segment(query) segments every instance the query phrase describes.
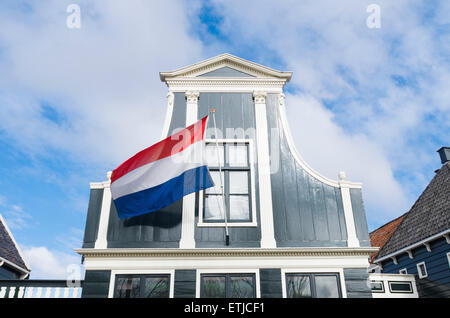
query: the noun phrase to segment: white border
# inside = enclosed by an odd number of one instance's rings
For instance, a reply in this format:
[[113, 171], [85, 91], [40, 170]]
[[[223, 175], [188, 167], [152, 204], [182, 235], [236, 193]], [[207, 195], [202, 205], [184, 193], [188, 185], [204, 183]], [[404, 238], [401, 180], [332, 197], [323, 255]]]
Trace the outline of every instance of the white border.
[[162, 140], [168, 137], [170, 125], [172, 119], [174, 104], [174, 94], [173, 92], [169, 90], [167, 96], [168, 101], [166, 115], [164, 123], [162, 132], [161, 139]]
[[111, 207], [112, 197], [110, 187], [111, 179], [110, 181], [112, 171], [107, 172], [107, 177], [108, 181], [102, 182], [103, 190], [102, 203], [101, 207], [99, 220], [97, 237], [94, 246], [94, 248], [98, 249], [102, 249], [107, 248], [107, 235], [108, 231], [109, 219], [111, 211]]
[[[195, 248], [195, 201], [196, 193], [192, 193], [187, 195], [182, 198], [182, 214], [181, 233], [181, 237], [179, 243], [179, 249], [186, 249]], [[186, 127], [195, 123], [198, 119], [198, 98], [200, 93], [197, 91], [185, 91], [186, 103]]]
[[[424, 261], [423, 262], [417, 263], [416, 266], [418, 273], [419, 280], [420, 279], [428, 277], [428, 273], [426, 265]], [[423, 265], [425, 270], [425, 275], [422, 275], [420, 268], [420, 265]]]
[[302, 273], [303, 274], [327, 273], [338, 274], [341, 290], [341, 294], [342, 298], [347, 298], [347, 293], [346, 289], [344, 276], [344, 272], [343, 268], [333, 267], [328, 268], [324, 267], [320, 268], [281, 268], [282, 290], [282, 297], [287, 298], [286, 274]]
[[407, 269], [408, 268], [403, 268], [399, 270], [399, 274], [403, 275], [407, 275], [408, 274]]
[[133, 275], [160, 274], [168, 274], [170, 278], [168, 279], [170, 280], [169, 287], [169, 298], [173, 298], [174, 296], [174, 289], [175, 271], [174, 269], [166, 270], [152, 270], [134, 269], [130, 269], [128, 270], [111, 270], [111, 274], [108, 294], [108, 298], [113, 298], [114, 296], [115, 280], [116, 282], [116, 275], [126, 274]]
[[226, 268], [222, 269], [196, 269], [196, 298], [200, 298], [201, 288], [200, 290], [201, 276], [203, 274], [246, 274], [250, 273], [255, 275], [255, 280], [256, 298], [261, 298], [260, 287], [260, 281], [259, 268], [251, 268], [253, 269], [245, 268], [235, 268], [229, 269]]
[[[414, 289], [412, 283], [413, 282], [407, 281], [388, 281], [388, 285], [390, 294], [412, 294], [414, 293]], [[411, 287], [410, 291], [393, 291], [391, 286], [396, 284], [409, 284], [410, 288]]]
[[267, 117], [267, 107], [266, 100], [267, 92], [263, 91], [253, 91], [254, 105], [255, 124], [256, 132], [256, 139], [258, 174], [259, 196], [259, 203], [261, 238], [260, 243], [262, 248], [276, 248], [277, 246], [275, 236], [272, 194], [271, 181], [270, 153], [269, 146], [269, 141]]
[[[249, 139], [217, 139], [218, 143], [244, 143], [248, 144], [249, 157], [249, 161], [251, 184], [251, 198], [252, 210], [250, 211], [252, 219], [252, 222], [227, 222], [228, 227], [256, 227], [258, 223], [257, 222], [256, 203], [255, 182], [254, 161], [253, 144], [253, 140]], [[198, 217], [197, 227], [225, 227], [225, 222], [203, 222], [203, 196], [204, 192], [203, 190], [199, 192], [198, 213], [199, 219]], [[215, 143], [216, 139], [205, 139], [205, 144], [210, 143]]]

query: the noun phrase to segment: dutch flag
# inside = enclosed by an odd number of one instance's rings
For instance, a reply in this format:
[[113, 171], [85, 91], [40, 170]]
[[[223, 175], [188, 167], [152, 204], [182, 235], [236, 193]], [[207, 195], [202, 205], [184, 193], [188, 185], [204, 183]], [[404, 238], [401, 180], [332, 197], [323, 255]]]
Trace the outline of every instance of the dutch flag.
[[214, 186], [204, 159], [204, 139], [207, 115], [201, 120], [171, 136], [141, 151], [123, 163], [111, 173], [111, 193], [120, 219], [126, 218], [160, 210], [186, 195]]

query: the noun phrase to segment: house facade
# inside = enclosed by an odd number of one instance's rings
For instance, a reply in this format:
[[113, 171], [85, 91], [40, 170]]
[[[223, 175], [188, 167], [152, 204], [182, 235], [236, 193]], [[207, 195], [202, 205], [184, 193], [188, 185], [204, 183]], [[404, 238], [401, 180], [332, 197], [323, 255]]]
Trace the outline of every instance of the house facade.
[[[362, 184], [346, 180], [344, 173], [339, 173], [339, 180], [328, 179], [312, 169], [301, 157], [296, 150], [290, 133], [285, 110], [284, 85], [291, 79], [292, 73], [279, 71], [227, 54], [222, 55], [173, 71], [160, 73], [161, 81], [168, 86], [167, 114], [161, 138], [164, 138], [206, 116], [214, 108], [217, 130], [213, 126], [213, 121], [209, 119], [206, 134], [206, 157], [211, 175], [216, 184], [220, 178], [219, 166], [224, 182], [225, 205], [221, 203], [221, 191], [216, 187], [188, 195], [159, 211], [127, 219], [120, 220], [111, 198], [109, 173], [105, 181], [90, 183], [90, 197], [83, 246], [75, 251], [83, 256], [86, 271], [82, 297], [190, 297], [194, 298], [223, 297], [372, 297], [367, 271], [369, 255], [378, 249], [371, 247], [362, 197]], [[225, 238], [225, 220], [229, 233], [229, 245]]]
[[437, 170], [434, 177], [410, 210], [403, 217], [389, 238], [383, 245], [373, 261], [381, 273], [388, 273], [408, 275], [414, 275], [419, 297], [433, 297], [446, 298], [450, 297], [450, 147], [444, 147], [439, 150], [442, 166]]

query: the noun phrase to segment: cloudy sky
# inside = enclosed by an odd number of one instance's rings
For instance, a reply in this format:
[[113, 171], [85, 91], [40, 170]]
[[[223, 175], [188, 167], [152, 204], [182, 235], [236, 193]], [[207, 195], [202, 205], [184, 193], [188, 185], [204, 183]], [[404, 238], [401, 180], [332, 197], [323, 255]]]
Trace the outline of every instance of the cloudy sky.
[[[450, 1], [363, 1], [313, 1], [284, 0], [280, 1], [165, 1], [9, 0], [0, 2], [0, 209], [32, 269], [32, 278], [64, 278], [68, 264], [79, 264], [80, 258], [72, 250], [81, 246], [89, 195], [89, 182], [104, 180], [107, 172], [138, 151], [159, 140], [165, 113], [167, 88], [159, 79], [159, 72], [171, 70], [226, 52], [280, 70], [293, 71], [293, 77], [286, 87], [286, 107], [297, 149], [309, 165], [327, 177], [336, 179], [339, 171], [345, 171], [349, 180], [361, 182], [370, 231], [409, 210], [441, 164], [436, 150], [450, 142]], [[77, 3], [81, 10], [81, 28], [67, 28], [67, 6]], [[371, 27], [371, 3], [380, 9], [379, 29]]]

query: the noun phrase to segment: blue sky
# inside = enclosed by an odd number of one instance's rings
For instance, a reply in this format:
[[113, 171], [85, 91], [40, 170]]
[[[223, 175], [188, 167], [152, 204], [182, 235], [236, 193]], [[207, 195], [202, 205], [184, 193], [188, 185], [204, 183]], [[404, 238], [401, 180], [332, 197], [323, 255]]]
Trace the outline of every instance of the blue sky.
[[[226, 52], [276, 69], [293, 71], [292, 81], [286, 85], [286, 107], [297, 149], [309, 165], [329, 178], [336, 179], [339, 171], [345, 170], [349, 180], [363, 182], [363, 193], [370, 231], [406, 212], [424, 189], [441, 163], [436, 150], [450, 142], [450, 5], [448, 1], [370, 1], [159, 1], [40, 1], [13, 0], [0, 2], [0, 210], [33, 269], [32, 277], [64, 277], [66, 266], [81, 261], [73, 249], [81, 246], [89, 195], [89, 182], [103, 181], [107, 172], [138, 151], [159, 140], [165, 113], [167, 88], [159, 80], [159, 72], [171, 70]], [[66, 27], [67, 6], [74, 3], [81, 7], [81, 29], [70, 29]], [[366, 10], [371, 2], [380, 6], [381, 28], [368, 28], [366, 21], [370, 14]]]

